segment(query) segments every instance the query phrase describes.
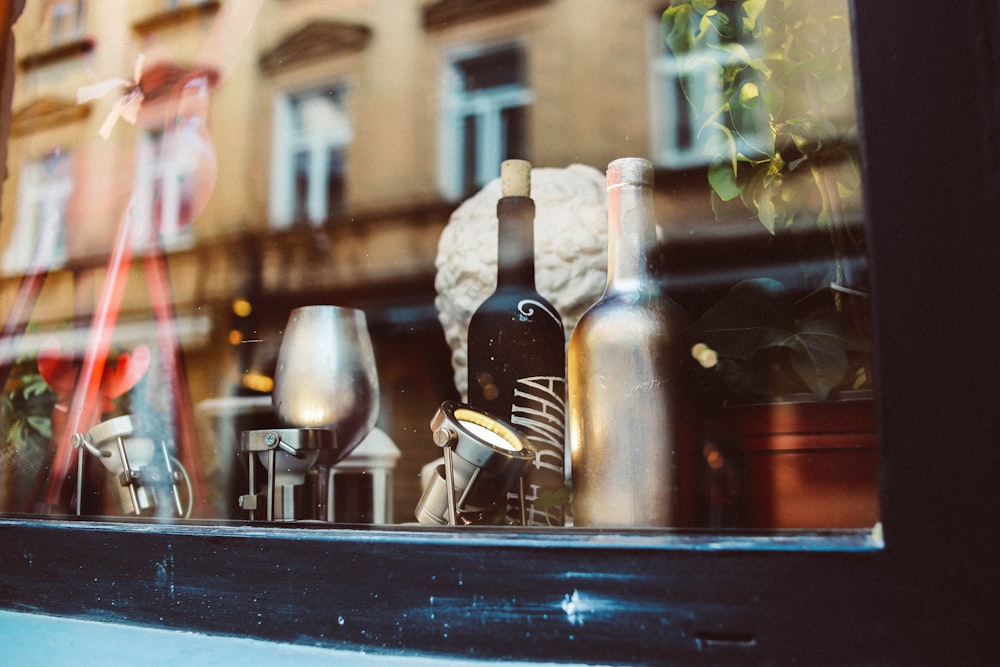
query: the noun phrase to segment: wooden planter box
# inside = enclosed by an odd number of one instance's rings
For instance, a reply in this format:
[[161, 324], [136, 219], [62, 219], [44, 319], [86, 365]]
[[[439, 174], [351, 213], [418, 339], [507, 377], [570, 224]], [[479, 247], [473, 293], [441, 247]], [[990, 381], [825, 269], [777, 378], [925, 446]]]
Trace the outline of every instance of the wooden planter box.
[[817, 402], [808, 400], [737, 406], [732, 408], [736, 450], [743, 474], [742, 490], [748, 526], [754, 528], [871, 528], [879, 519], [878, 451], [874, 399], [865, 397]]

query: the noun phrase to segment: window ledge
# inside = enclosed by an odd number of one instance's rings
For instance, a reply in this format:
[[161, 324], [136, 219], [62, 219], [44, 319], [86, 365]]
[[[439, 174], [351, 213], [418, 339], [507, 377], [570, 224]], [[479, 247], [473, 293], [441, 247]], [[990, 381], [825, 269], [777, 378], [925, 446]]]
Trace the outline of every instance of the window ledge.
[[[659, 664], [667, 654], [679, 664], [710, 664], [725, 655], [742, 664], [775, 662], [778, 656], [794, 656], [804, 662], [849, 663], [851, 657], [883, 655], [887, 641], [878, 620], [889, 614], [897, 599], [887, 582], [892, 566], [879, 540], [864, 532], [729, 536], [654, 532], [630, 533], [568, 530], [474, 529], [305, 525], [289, 528], [232, 522], [172, 523], [0, 517], [0, 609], [368, 652], [461, 656], [465, 658]], [[822, 628], [822, 643], [801, 628]]]
[[617, 549], [731, 552], [764, 551], [827, 552], [878, 552], [885, 547], [878, 531], [851, 529], [765, 531], [695, 531], [659, 529], [625, 531], [577, 528], [469, 527], [430, 527], [414, 523], [384, 525], [336, 524], [309, 522], [287, 524], [230, 520], [172, 519], [166, 522], [155, 519], [127, 517], [102, 519], [69, 517], [40, 518], [34, 515], [0, 515], [0, 528], [28, 525], [45, 529], [79, 530], [90, 533], [133, 534], [153, 533], [162, 536], [211, 536], [219, 539], [258, 540], [289, 539], [296, 542], [349, 543], [361, 540], [368, 544], [398, 544], [432, 546], [462, 545], [491, 548], [518, 546], [547, 549]]

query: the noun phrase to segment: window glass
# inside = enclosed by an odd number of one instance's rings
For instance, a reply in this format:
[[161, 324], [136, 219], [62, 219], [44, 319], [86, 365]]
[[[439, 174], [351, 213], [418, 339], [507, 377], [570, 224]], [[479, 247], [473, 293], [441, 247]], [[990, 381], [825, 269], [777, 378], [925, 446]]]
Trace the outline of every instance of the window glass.
[[[164, 132], [151, 133], [140, 138], [138, 145], [136, 183], [132, 205], [134, 214], [145, 223], [149, 235], [158, 233], [164, 246], [177, 246], [182, 244], [184, 237], [190, 237], [190, 228], [197, 184], [197, 145], [191, 143], [198, 140], [190, 127], [177, 127]], [[136, 240], [141, 248], [145, 241], [140, 238]], [[147, 235], [145, 244], [150, 243]]]
[[275, 129], [274, 187], [272, 192], [274, 201], [272, 224], [281, 227], [295, 222], [318, 226], [331, 219], [332, 215], [342, 210], [344, 204], [345, 188], [346, 148], [352, 137], [352, 126], [343, 101], [344, 93], [336, 87], [299, 94], [278, 100]]
[[[679, 493], [690, 501], [689, 526], [719, 530], [870, 528], [880, 520], [866, 257], [848, 0], [585, 3], [567, 0], [508, 3], [408, 0], [166, 2], [109, 0], [87, 5], [88, 49], [56, 53], [36, 35], [82, 35], [84, 3], [29, 3], [15, 26], [17, 64], [0, 223], [3, 401], [0, 416], [0, 511], [245, 521], [277, 510], [283, 520], [408, 524], [447, 453], [429, 426], [444, 402], [466, 400], [467, 321], [496, 285], [500, 162], [515, 157], [533, 162], [535, 285], [559, 312], [567, 336], [605, 288], [609, 241], [605, 168], [616, 157], [647, 157], [654, 166], [655, 245], [646, 258], [657, 285], [685, 311], [683, 367], [671, 381], [682, 385], [691, 426]], [[339, 461], [329, 443], [279, 414], [283, 348], [298, 308], [327, 304], [364, 313], [363, 323], [342, 316], [308, 340], [310, 369], [322, 376], [330, 347], [351, 340], [349, 384], [330, 403], [364, 403], [374, 414], [355, 450]], [[569, 472], [560, 501], [573, 490]], [[356, 445], [344, 432], [338, 448]]]
[[[479, 54], [454, 58], [448, 73], [447, 110], [444, 120], [446, 136], [459, 135], [461, 152], [453, 151], [453, 156], [460, 168], [455, 170], [456, 175], [461, 174], [460, 192], [468, 196], [499, 175], [499, 164], [505, 159], [528, 155], [525, 105], [530, 101], [530, 92], [525, 83], [524, 53], [520, 45], [511, 45], [484, 51]], [[460, 135], [454, 131], [461, 127]]]
[[86, 4], [83, 0], [49, 0], [49, 37], [51, 46], [56, 46], [73, 41], [82, 36], [85, 22]]
[[4, 272], [9, 273], [58, 267], [66, 258], [65, 241], [69, 202], [73, 187], [72, 162], [70, 155], [58, 150], [38, 160], [26, 163], [22, 172], [16, 226], [13, 237], [3, 256]]

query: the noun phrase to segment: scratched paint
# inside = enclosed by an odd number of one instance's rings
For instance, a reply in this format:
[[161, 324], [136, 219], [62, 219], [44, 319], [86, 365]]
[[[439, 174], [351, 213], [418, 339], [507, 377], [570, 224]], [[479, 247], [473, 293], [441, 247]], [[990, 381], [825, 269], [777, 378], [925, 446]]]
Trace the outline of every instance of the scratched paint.
[[167, 546], [167, 554], [161, 560], [156, 563], [155, 585], [158, 590], [166, 590], [171, 601], [175, 601], [175, 577], [174, 579], [175, 565], [174, 556], [172, 547], [169, 543]]

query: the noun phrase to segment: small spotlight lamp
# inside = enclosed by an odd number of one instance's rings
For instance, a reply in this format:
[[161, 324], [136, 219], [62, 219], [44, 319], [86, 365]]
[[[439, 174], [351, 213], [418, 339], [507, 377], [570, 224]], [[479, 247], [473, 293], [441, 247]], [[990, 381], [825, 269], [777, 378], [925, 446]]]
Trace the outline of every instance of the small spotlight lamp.
[[[440, 406], [430, 423], [434, 442], [444, 450], [444, 463], [435, 468], [434, 477], [419, 501], [415, 512], [417, 520], [424, 525], [467, 525], [495, 523], [505, 512], [508, 492], [521, 484], [521, 474], [525, 465], [534, 459], [535, 453], [529, 442], [508, 423], [463, 403], [448, 401]], [[519, 493], [522, 500], [521, 515], [524, 524], [524, 493]]]
[[[315, 493], [316, 484], [307, 484], [307, 476], [315, 471], [315, 464], [321, 452], [337, 450], [337, 443], [335, 430], [322, 428], [285, 428], [241, 431], [241, 451], [249, 453], [248, 462], [249, 493], [239, 497], [239, 507], [249, 512], [251, 521], [257, 518], [257, 512], [263, 509], [265, 521], [282, 521], [313, 520], [317, 518], [318, 502]], [[266, 482], [259, 491], [255, 477], [255, 457], [266, 468]]]
[[110, 473], [116, 475], [123, 493], [127, 493], [128, 501], [121, 504], [130, 507], [135, 516], [150, 515], [159, 516], [168, 512], [175, 517], [186, 518], [190, 516], [193, 500], [191, 480], [185, 468], [169, 453], [166, 440], [156, 440], [138, 435], [135, 418], [127, 414], [99, 423], [85, 433], [75, 433], [71, 440], [73, 447], [81, 451], [78, 461], [77, 492], [77, 514], [81, 514], [84, 474], [84, 454], [95, 456]]

